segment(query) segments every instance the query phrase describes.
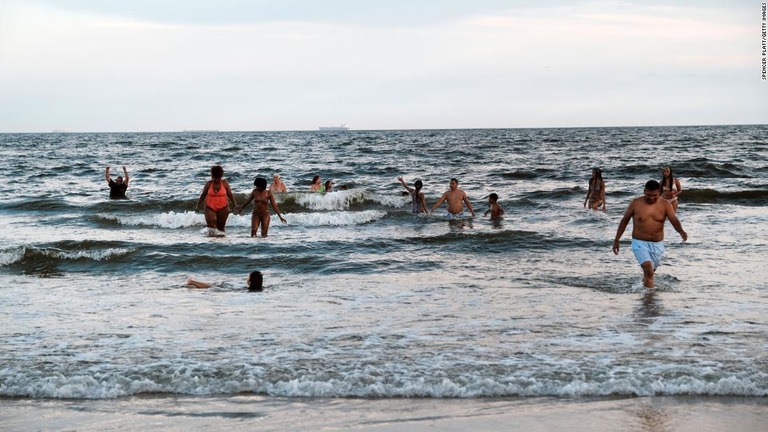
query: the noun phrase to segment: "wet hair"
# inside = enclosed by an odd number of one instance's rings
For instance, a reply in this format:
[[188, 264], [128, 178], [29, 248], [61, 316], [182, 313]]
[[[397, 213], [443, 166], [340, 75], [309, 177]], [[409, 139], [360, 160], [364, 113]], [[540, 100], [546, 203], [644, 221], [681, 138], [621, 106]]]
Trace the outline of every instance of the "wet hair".
[[452, 179], [449, 181], [454, 182], [454, 180], [457, 184], [459, 183], [458, 179], [454, 178], [450, 178]]
[[254, 186], [258, 189], [266, 189], [267, 185], [267, 182], [265, 178], [261, 177], [256, 177], [254, 180]]
[[318, 175], [314, 176], [312, 180], [312, 184], [314, 184], [321, 178], [319, 177], [321, 176]]
[[[666, 186], [669, 190], [672, 190], [674, 183], [674, 178], [673, 173], [671, 167], [667, 166], [665, 166], [662, 170], [662, 178], [660, 182], [662, 186]], [[664, 177], [663, 172], [665, 169], [669, 169], [669, 178], [667, 179]]]
[[249, 284], [248, 291], [263, 291], [263, 274], [259, 271], [254, 271], [249, 274]]
[[416, 193], [417, 193], [422, 189], [423, 185], [423, 184], [421, 180], [416, 180], [414, 183], [414, 185]]
[[219, 165], [215, 165], [211, 167], [211, 177], [217, 179], [221, 179], [223, 176], [224, 172], [223, 168]]
[[325, 187], [326, 191], [330, 191], [332, 188], [332, 186], [333, 182], [331, 180], [327, 180], [325, 183]]
[[492, 193], [489, 195], [489, 199], [490, 197], [494, 202], [498, 201], [498, 195], [496, 193]]
[[655, 180], [649, 180], [645, 185], [645, 190], [652, 191], [661, 189], [660, 188], [660, 183]]
[[595, 181], [602, 182], [603, 180], [602, 176], [602, 172], [600, 168], [595, 167], [591, 170], [593, 171], [593, 176], [590, 178], [589, 183], [589, 189], [591, 190], [593, 185]]
[[600, 168], [596, 167], [595, 167], [591, 170], [593, 171], [593, 175], [597, 177], [598, 179], [603, 180], [602, 176], [602, 172]]

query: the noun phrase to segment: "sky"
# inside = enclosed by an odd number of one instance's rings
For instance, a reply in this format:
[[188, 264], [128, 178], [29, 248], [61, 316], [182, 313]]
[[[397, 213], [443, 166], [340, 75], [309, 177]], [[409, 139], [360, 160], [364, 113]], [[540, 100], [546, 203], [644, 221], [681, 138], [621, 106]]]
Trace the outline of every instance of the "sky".
[[345, 124], [355, 130], [388, 129], [587, 127], [739, 124], [768, 124], [768, 82], [762, 79], [761, 1], [677, 1], [351, 0], [0, 0], [0, 132], [130, 132], [202, 129], [245, 131], [302, 130]]

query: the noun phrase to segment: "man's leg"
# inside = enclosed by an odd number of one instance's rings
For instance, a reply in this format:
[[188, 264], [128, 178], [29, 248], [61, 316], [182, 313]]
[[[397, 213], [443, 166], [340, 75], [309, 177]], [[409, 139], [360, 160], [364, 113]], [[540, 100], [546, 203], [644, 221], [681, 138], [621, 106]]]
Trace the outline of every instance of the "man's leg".
[[654, 276], [655, 270], [651, 261], [644, 261], [641, 265], [643, 272], [643, 285], [647, 288], [654, 288]]

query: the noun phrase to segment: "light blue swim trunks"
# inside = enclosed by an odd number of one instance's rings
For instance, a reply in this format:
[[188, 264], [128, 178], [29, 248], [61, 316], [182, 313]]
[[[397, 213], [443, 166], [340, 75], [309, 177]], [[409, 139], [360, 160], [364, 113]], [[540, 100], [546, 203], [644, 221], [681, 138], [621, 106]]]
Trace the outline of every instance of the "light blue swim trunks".
[[449, 212], [447, 214], [447, 218], [450, 219], [464, 219], [465, 217], [463, 210], [462, 212], [461, 212], [457, 214], [453, 214]]
[[632, 250], [639, 264], [642, 264], [647, 261], [651, 261], [655, 270], [661, 263], [661, 261], [664, 251], [664, 246], [662, 241], [657, 242], [645, 241], [632, 238], [631, 246]]

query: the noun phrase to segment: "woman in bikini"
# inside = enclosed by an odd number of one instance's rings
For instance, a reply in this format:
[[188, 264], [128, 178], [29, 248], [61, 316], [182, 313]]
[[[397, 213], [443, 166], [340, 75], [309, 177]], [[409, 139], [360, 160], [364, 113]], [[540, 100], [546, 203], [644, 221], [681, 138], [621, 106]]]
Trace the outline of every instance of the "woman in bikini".
[[585, 209], [587, 207], [587, 203], [589, 203], [589, 208], [596, 211], [602, 206], [602, 211], [606, 212], [605, 187], [605, 183], [603, 180], [601, 170], [598, 168], [592, 168], [592, 176], [589, 181], [588, 189], [584, 204]]
[[229, 183], [223, 179], [224, 170], [221, 166], [216, 165], [211, 168], [211, 179], [205, 185], [195, 208], [196, 213], [199, 209], [204, 200], [205, 202], [205, 218], [207, 226], [218, 230], [224, 233], [227, 220], [230, 213], [229, 201], [231, 200], [234, 206], [237, 206], [236, 201], [231, 191]]
[[678, 206], [678, 196], [682, 190], [679, 179], [673, 177], [671, 167], [667, 166], [662, 169], [662, 180], [660, 181], [662, 190], [661, 198], [669, 201], [676, 213]]
[[254, 181], [255, 187], [245, 202], [237, 210], [238, 214], [242, 213], [243, 208], [249, 204], [253, 199], [254, 203], [254, 210], [252, 216], [251, 233], [251, 237], [256, 237], [257, 231], [261, 224], [261, 234], [263, 238], [267, 237], [271, 217], [268, 208], [269, 203], [281, 221], [286, 224], [286, 221], [280, 213], [279, 209], [275, 200], [274, 196], [271, 191], [267, 190], [267, 181], [262, 177], [257, 177]]

